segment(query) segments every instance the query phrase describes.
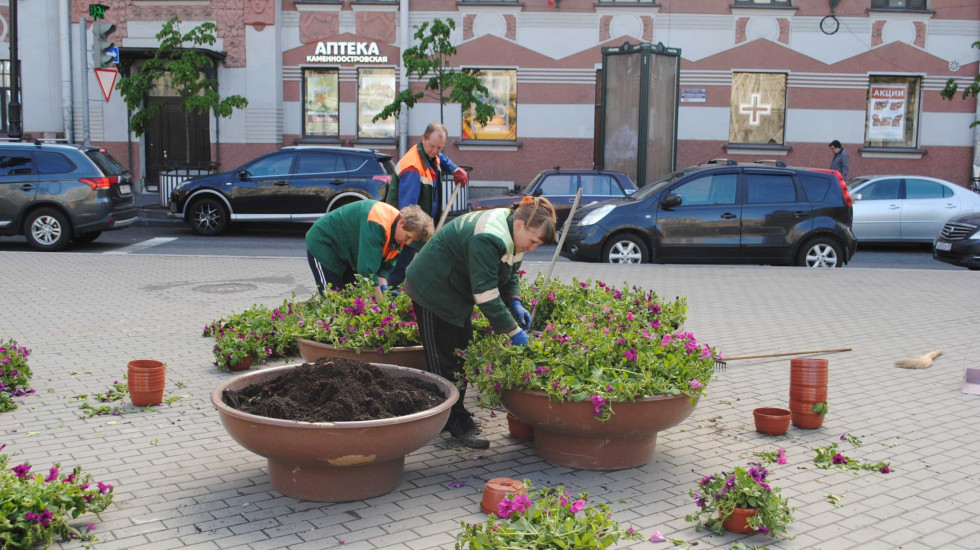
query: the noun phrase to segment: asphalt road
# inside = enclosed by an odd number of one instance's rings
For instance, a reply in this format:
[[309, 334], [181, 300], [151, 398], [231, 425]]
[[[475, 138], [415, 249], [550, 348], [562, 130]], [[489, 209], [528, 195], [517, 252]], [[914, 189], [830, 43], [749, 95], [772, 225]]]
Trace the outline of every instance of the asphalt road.
[[[78, 253], [105, 254], [138, 254], [267, 257], [306, 257], [304, 235], [309, 226], [305, 224], [236, 224], [224, 235], [217, 237], [202, 237], [194, 234], [188, 226], [178, 222], [158, 222], [151, 226], [132, 226], [122, 230], [105, 232], [96, 242], [70, 247], [69, 251]], [[929, 245], [860, 245], [857, 254], [848, 267], [859, 268], [965, 270], [965, 269], [933, 260]], [[14, 237], [0, 237], [0, 251], [32, 251], [22, 236]], [[555, 246], [543, 246], [526, 257], [526, 261], [551, 261]], [[564, 258], [559, 258], [559, 262], [570, 262]]]

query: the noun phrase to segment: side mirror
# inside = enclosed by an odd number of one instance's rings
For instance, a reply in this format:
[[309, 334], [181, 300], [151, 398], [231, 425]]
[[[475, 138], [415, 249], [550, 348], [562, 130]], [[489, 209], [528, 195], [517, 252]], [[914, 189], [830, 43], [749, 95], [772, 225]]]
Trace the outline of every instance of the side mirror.
[[670, 194], [662, 199], [660, 203], [662, 207], [667, 208], [671, 208], [679, 206], [682, 204], [682, 196], [675, 194]]
[[240, 181], [245, 181], [248, 179], [249, 173], [248, 171], [243, 169], [238, 172], [238, 176]]

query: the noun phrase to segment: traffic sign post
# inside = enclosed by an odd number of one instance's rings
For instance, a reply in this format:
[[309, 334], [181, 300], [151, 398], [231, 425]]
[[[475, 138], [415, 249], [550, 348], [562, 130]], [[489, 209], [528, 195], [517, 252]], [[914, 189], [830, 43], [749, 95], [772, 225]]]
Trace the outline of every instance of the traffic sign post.
[[115, 82], [118, 76], [118, 71], [114, 69], [102, 68], [95, 68], [94, 71], [101, 90], [107, 103], [110, 99]]

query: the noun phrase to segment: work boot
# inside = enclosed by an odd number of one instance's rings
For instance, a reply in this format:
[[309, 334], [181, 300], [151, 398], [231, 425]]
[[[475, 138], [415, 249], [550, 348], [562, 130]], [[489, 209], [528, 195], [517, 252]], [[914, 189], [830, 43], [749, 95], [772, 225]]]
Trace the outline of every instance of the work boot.
[[454, 410], [446, 424], [445, 429], [449, 431], [451, 436], [468, 448], [479, 449], [485, 449], [489, 448], [490, 444], [488, 440], [480, 437], [481, 432], [471, 417], [473, 413], [457, 414]]

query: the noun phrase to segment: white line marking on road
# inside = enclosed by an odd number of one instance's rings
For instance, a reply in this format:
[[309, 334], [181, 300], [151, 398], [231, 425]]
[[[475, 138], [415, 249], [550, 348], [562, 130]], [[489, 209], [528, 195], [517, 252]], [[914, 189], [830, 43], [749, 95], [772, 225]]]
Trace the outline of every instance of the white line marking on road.
[[135, 253], [152, 247], [168, 243], [178, 239], [175, 237], [157, 237], [116, 250], [104, 252], [103, 254], [112, 255], [122, 255]]

